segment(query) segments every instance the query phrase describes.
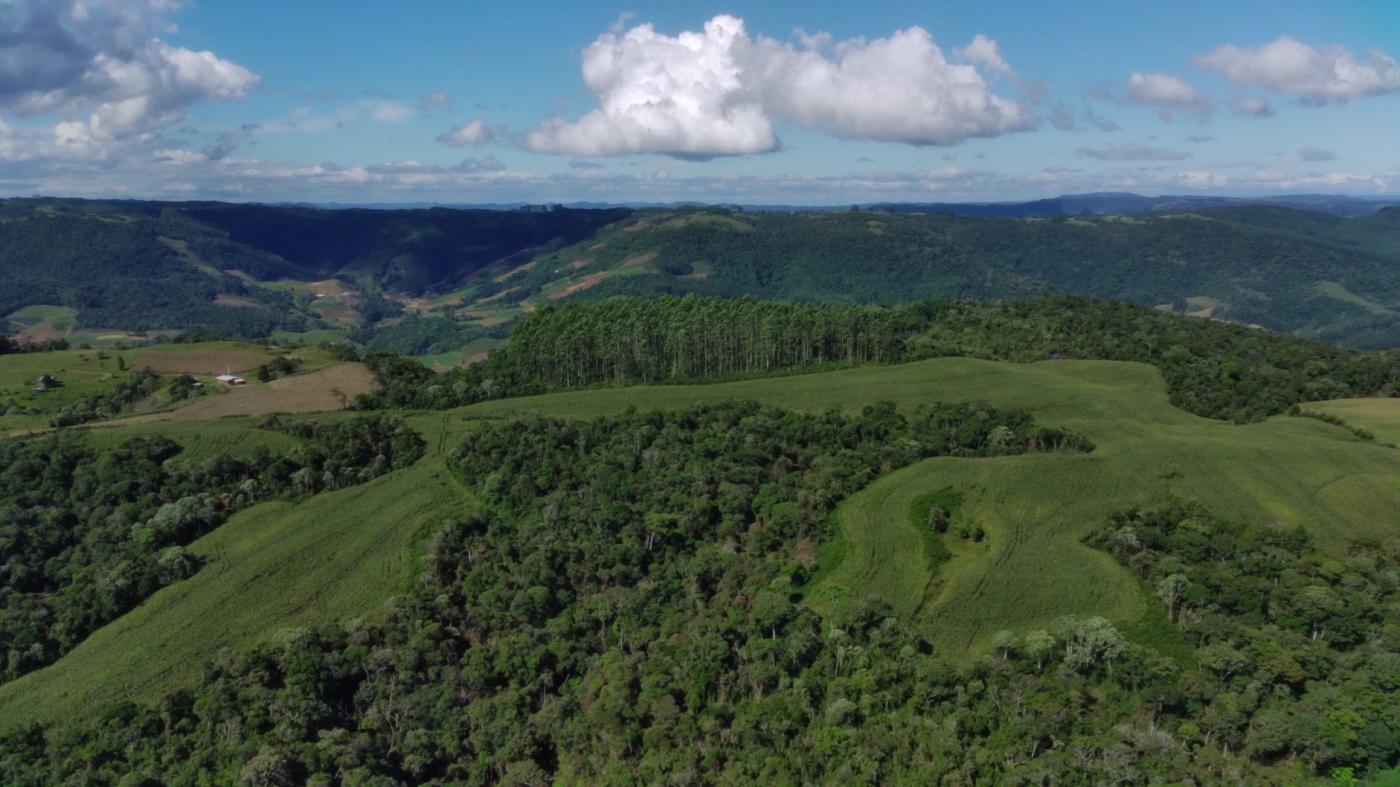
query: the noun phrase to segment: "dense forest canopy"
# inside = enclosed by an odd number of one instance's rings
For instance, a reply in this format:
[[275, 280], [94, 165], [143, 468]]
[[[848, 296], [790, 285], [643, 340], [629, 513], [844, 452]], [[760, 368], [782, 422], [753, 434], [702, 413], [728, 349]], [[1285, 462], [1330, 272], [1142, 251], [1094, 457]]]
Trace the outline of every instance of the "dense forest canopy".
[[575, 247], [544, 257], [529, 269], [478, 292], [517, 301], [553, 296], [560, 281], [579, 287], [576, 298], [693, 293], [731, 297], [743, 295], [814, 302], [897, 303], [927, 298], [1016, 298], [1048, 293], [1067, 293], [1210, 314], [1279, 331], [1368, 347], [1400, 345], [1400, 282], [1395, 275], [1400, 249], [1400, 207], [1350, 219], [1274, 206], [1249, 206], [1149, 215], [996, 220], [948, 215], [896, 215], [867, 211], [815, 213], [729, 213], [712, 210], [642, 213]]
[[1350, 396], [1395, 395], [1400, 389], [1400, 351], [1363, 352], [1228, 324], [1185, 317], [1129, 305], [1063, 296], [1003, 302], [931, 301], [895, 307], [828, 306], [690, 296], [681, 297], [617, 298], [594, 304], [544, 306], [515, 327], [510, 343], [482, 364], [437, 375], [411, 360], [372, 352], [366, 359], [384, 384], [382, 390], [363, 399], [360, 407], [444, 408], [490, 399], [587, 385], [680, 382], [846, 365], [910, 361], [943, 356], [963, 356], [1022, 362], [1074, 358], [1145, 362], [1162, 370], [1174, 403], [1198, 415], [1244, 422], [1280, 413], [1301, 402]]

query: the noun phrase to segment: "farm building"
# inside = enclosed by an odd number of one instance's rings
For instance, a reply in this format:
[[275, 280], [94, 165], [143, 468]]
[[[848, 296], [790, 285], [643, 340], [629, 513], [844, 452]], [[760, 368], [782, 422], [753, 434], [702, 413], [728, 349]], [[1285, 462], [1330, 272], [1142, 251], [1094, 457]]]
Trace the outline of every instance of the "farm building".
[[246, 384], [246, 380], [243, 378], [229, 374], [218, 375], [216, 379], [221, 383], [233, 386], [237, 386]]

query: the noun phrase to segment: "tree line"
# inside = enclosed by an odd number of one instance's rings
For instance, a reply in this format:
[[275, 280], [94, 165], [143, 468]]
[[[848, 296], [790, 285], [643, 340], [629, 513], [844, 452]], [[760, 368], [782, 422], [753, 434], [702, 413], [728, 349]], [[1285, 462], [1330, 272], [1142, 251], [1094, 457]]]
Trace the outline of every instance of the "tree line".
[[1340, 559], [1318, 550], [1307, 531], [1244, 526], [1219, 519], [1194, 504], [1179, 502], [1154, 508], [1136, 509], [1117, 515], [1089, 539], [1140, 575], [1191, 648], [1196, 668], [1192, 676], [1154, 698], [1158, 708], [1179, 718], [1176, 736], [1240, 753], [1263, 763], [1305, 763], [1314, 773], [1332, 774], [1342, 781], [1362, 775], [1391, 774], [1400, 762], [1400, 711], [1393, 699], [1400, 690], [1400, 624], [1394, 612], [1400, 599], [1400, 553], [1375, 541], [1354, 541]]
[[422, 438], [395, 419], [370, 415], [330, 425], [270, 417], [262, 427], [296, 436], [302, 443], [281, 456], [260, 445], [247, 459], [224, 455], [199, 463], [180, 462], [180, 445], [162, 436], [134, 438], [114, 447], [96, 446], [90, 435], [64, 431], [38, 438], [0, 441], [0, 608], [0, 680], [8, 680], [53, 662], [102, 625], [113, 620], [164, 586], [197, 572], [202, 560], [184, 547], [225, 521], [232, 513], [271, 497], [306, 495], [357, 484], [413, 462], [423, 452]]
[[1351, 396], [1395, 395], [1400, 389], [1400, 350], [1364, 352], [1240, 326], [1164, 313], [1153, 309], [1069, 296], [1050, 296], [1023, 301], [928, 301], [892, 307], [836, 306], [690, 296], [649, 299], [617, 298], [593, 304], [544, 305], [517, 325], [508, 344], [483, 363], [437, 375], [412, 360], [370, 351], [364, 358], [382, 382], [381, 390], [360, 400], [361, 408], [447, 408], [489, 399], [585, 386], [690, 382], [952, 356], [1026, 362], [1077, 358], [1151, 363], [1163, 373], [1172, 403], [1198, 415], [1238, 422], [1253, 421], [1284, 412], [1301, 402]]

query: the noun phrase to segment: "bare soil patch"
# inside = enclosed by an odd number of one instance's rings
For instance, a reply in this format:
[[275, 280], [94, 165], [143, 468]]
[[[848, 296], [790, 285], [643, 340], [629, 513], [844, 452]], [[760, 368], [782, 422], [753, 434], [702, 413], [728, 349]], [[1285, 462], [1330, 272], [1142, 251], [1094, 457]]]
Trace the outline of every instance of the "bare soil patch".
[[578, 281], [548, 295], [551, 300], [558, 300], [580, 291], [593, 287], [602, 281], [605, 277], [607, 273], [601, 272], [587, 275]]

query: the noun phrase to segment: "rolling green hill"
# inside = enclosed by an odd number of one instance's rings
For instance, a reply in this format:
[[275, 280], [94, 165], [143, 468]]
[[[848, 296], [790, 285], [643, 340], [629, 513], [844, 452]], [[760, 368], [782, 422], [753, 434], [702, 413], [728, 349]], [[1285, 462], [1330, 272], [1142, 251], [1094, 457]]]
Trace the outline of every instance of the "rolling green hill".
[[[298, 502], [272, 501], [247, 509], [188, 547], [206, 563], [194, 577], [158, 591], [136, 609], [94, 633], [57, 663], [0, 686], [0, 725], [34, 721], [58, 721], [81, 712], [127, 700], [154, 701], [175, 687], [192, 684], [204, 663], [225, 648], [245, 648], [288, 630], [380, 616], [389, 597], [407, 589], [418, 571], [423, 543], [446, 518], [471, 507], [472, 497], [445, 472], [440, 451], [442, 418], [428, 417], [417, 424], [431, 438], [429, 455], [412, 468], [395, 472], [358, 487], [331, 492]], [[162, 434], [191, 446], [198, 459], [209, 438], [224, 439], [236, 452], [252, 439], [268, 445], [263, 433], [241, 422], [224, 419], [202, 424], [146, 425], [99, 431], [102, 442], [112, 445], [118, 438]]]
[[[429, 438], [430, 454], [417, 465], [356, 488], [325, 494], [298, 504], [268, 503], [240, 514], [191, 548], [214, 561], [192, 579], [164, 589], [133, 612], [98, 632], [54, 665], [0, 688], [0, 719], [59, 718], [107, 697], [153, 698], [159, 690], [192, 679], [196, 666], [226, 645], [249, 645], [290, 627], [324, 624], [373, 612], [411, 577], [420, 538], [468, 500], [441, 471], [442, 451], [476, 419], [538, 415], [585, 419], [634, 407], [674, 409], [705, 402], [754, 399], [807, 412], [856, 411], [873, 401], [890, 400], [904, 409], [926, 402], [976, 400], [1029, 411], [1042, 424], [1081, 433], [1097, 445], [1090, 454], [1048, 454], [980, 459], [933, 458], [883, 477], [844, 503], [837, 514], [838, 542], [823, 550], [818, 576], [806, 602], [830, 614], [879, 592], [945, 653], [966, 656], [985, 651], [996, 630], [1031, 631], [1067, 614], [1105, 616], [1145, 642], [1173, 648], [1177, 641], [1132, 574], [1080, 541], [1112, 512], [1174, 498], [1191, 499], [1239, 522], [1305, 528], [1334, 553], [1355, 537], [1394, 538], [1388, 514], [1400, 505], [1400, 452], [1358, 439], [1345, 430], [1319, 421], [1285, 416], [1243, 427], [1191, 416], [1169, 405], [1161, 375], [1141, 364], [1060, 361], [1020, 364], [948, 358], [910, 364], [700, 386], [660, 386], [582, 391], [489, 402], [412, 421]], [[951, 542], [952, 557], [931, 574], [923, 536], [910, 524], [909, 508], [920, 496], [950, 488], [963, 497], [961, 514], [985, 528], [985, 542]]]

